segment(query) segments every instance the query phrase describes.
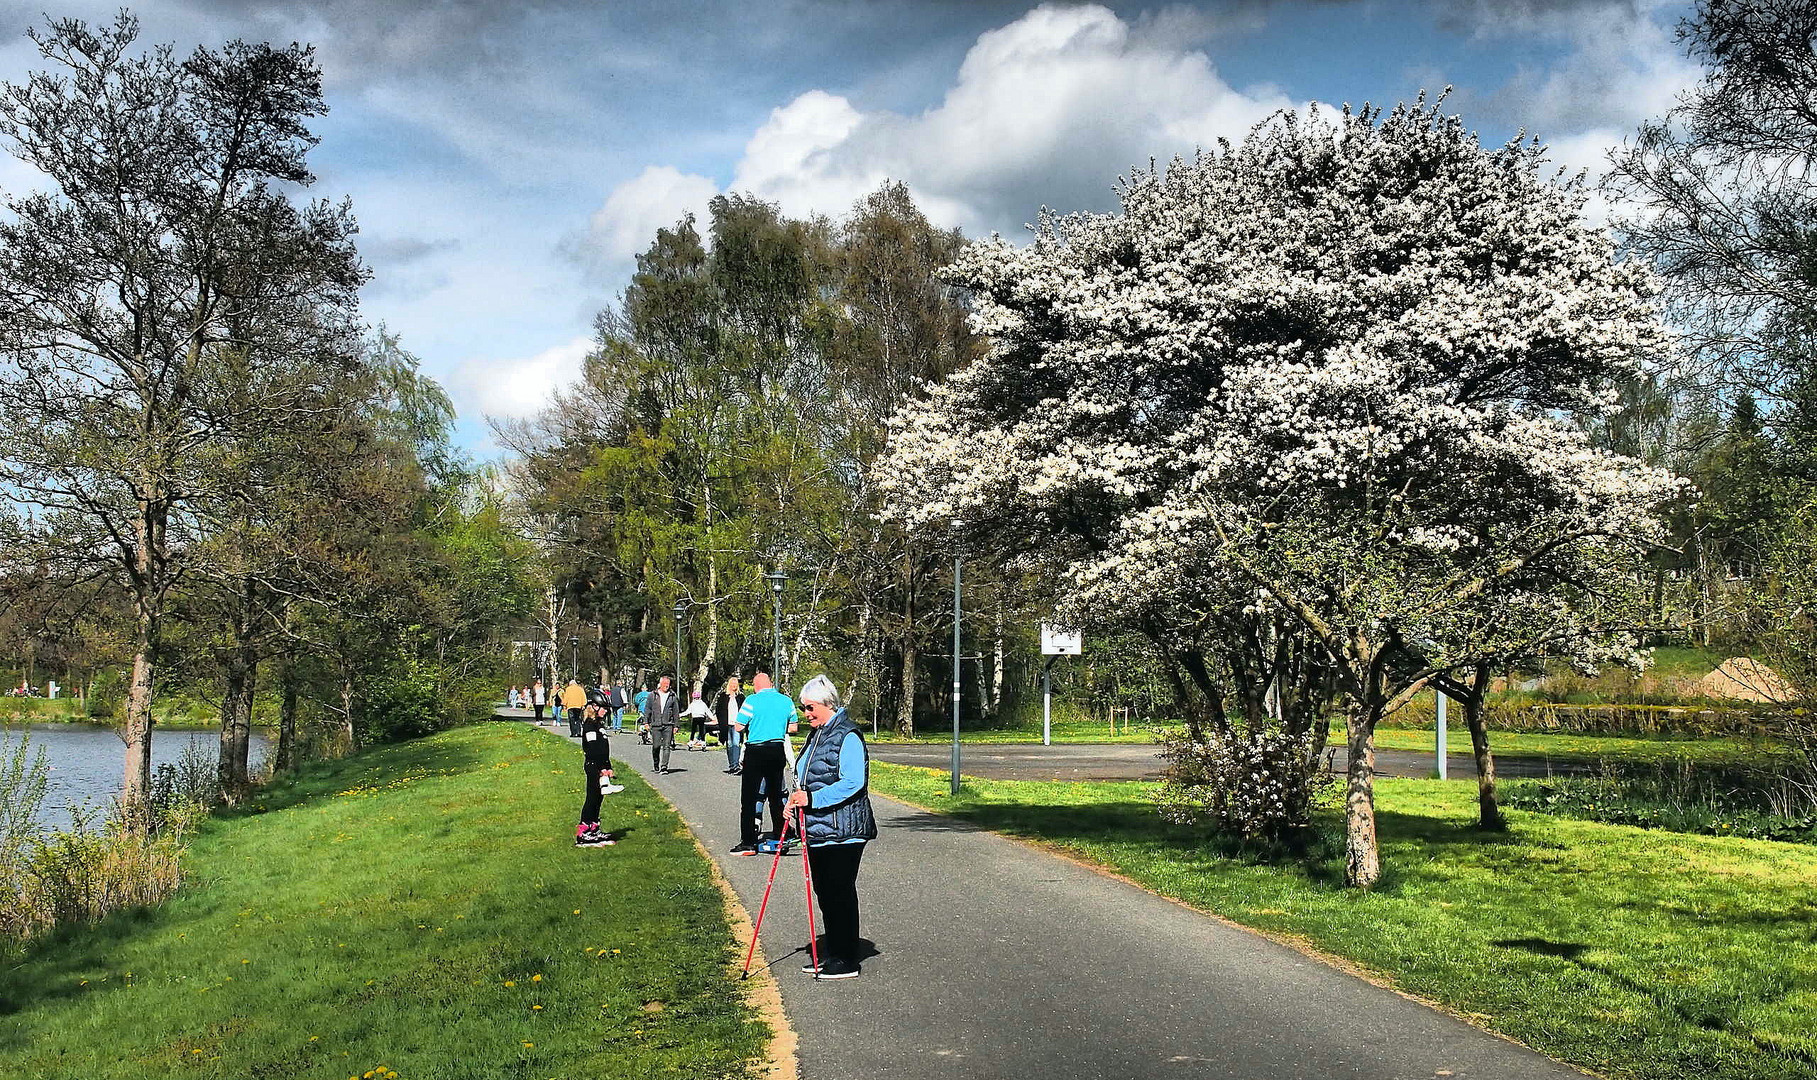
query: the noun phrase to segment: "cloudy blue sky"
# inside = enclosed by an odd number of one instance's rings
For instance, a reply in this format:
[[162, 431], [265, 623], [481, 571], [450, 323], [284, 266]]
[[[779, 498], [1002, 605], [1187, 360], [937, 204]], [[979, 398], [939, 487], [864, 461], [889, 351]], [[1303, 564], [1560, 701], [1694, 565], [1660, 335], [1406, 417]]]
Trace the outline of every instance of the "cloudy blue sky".
[[[1523, 130], [1544, 140], [1562, 165], [1592, 168], [1644, 118], [1660, 114], [1697, 76], [1673, 40], [1684, 7], [1641, 0], [1230, 0], [1179, 4], [886, 0], [520, 0], [166, 0], [135, 6], [148, 41], [213, 44], [233, 37], [316, 44], [332, 113], [318, 124], [318, 194], [352, 197], [374, 278], [362, 298], [368, 319], [385, 322], [448, 388], [461, 411], [461, 440], [481, 457], [494, 453], [483, 418], [529, 414], [578, 369], [594, 312], [615, 298], [654, 231], [724, 190], [753, 192], [795, 213], [839, 214], [885, 178], [904, 180], [939, 223], [1019, 238], [1040, 209], [1109, 209], [1113, 179], [1130, 166], [1241, 135], [1269, 112], [1312, 102], [1389, 104], [1453, 85], [1448, 104], [1491, 143]], [[0, 79], [18, 80], [39, 61], [23, 32], [46, 12], [105, 20], [118, 3], [0, 0]], [[0, 156], [0, 191], [32, 184], [22, 166]]]

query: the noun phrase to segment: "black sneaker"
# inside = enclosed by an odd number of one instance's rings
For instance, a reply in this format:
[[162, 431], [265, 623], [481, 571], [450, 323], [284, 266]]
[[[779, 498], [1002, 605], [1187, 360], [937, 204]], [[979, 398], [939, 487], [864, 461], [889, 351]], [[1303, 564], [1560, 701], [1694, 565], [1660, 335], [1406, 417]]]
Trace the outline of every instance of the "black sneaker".
[[827, 958], [822, 961], [818, 971], [814, 973], [817, 979], [827, 980], [856, 978], [861, 974], [861, 968], [859, 964], [842, 958]]
[[819, 973], [822, 965], [818, 965], [811, 961], [802, 965], [800, 969], [802, 973], [813, 975]]
[[742, 842], [730, 849], [730, 853], [739, 855], [752, 856], [756, 855], [756, 849], [755, 845]]

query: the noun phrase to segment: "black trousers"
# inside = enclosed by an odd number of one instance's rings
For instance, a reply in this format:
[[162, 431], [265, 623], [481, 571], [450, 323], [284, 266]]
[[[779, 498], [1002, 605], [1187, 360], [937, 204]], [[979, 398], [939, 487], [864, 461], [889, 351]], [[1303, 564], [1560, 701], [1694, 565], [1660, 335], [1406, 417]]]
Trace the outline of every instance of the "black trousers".
[[568, 707], [567, 716], [571, 737], [580, 738], [583, 715], [583, 709], [578, 707]]
[[830, 956], [858, 963], [860, 923], [856, 884], [860, 863], [867, 843], [859, 842], [846, 844], [828, 844], [806, 847], [815, 894], [822, 914], [825, 946], [820, 957], [823, 962]]
[[762, 799], [768, 803], [771, 817], [770, 838], [778, 838], [783, 818], [783, 773], [785, 762], [783, 746], [780, 740], [746, 745], [742, 762], [740, 809], [740, 842], [749, 845], [757, 843], [761, 824], [761, 814], [752, 812], [759, 799], [759, 787], [763, 789]]
[[587, 765], [582, 767], [585, 777], [585, 794], [580, 816], [580, 824], [598, 824], [602, 801], [601, 781], [597, 767]]
[[539, 724], [543, 721], [543, 716], [544, 704], [536, 704], [533, 706], [535, 713], [535, 722]]

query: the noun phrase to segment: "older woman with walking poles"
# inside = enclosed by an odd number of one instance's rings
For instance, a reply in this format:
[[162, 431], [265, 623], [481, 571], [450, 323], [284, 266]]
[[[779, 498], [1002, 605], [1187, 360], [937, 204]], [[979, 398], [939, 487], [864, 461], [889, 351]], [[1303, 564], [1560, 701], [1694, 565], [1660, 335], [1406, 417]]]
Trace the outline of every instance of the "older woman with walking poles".
[[867, 842], [878, 836], [868, 790], [868, 757], [864, 739], [841, 705], [836, 688], [826, 676], [816, 676], [801, 689], [798, 699], [812, 731], [795, 764], [799, 785], [788, 800], [788, 812], [801, 822], [813, 891], [819, 902], [825, 929], [825, 948], [802, 970], [821, 979], [844, 979], [859, 976], [859, 913], [856, 880]]

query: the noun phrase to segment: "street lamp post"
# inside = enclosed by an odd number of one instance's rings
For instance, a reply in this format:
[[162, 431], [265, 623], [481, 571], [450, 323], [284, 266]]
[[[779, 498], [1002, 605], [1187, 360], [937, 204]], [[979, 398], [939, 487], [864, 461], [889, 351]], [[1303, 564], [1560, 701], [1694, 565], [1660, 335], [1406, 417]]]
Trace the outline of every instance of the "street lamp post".
[[952, 737], [950, 780], [950, 794], [955, 797], [959, 794], [961, 761], [960, 732], [962, 655], [962, 597], [961, 590], [962, 558], [955, 554], [954, 566], [953, 634]]
[[675, 676], [675, 686], [678, 694], [686, 693], [683, 689], [683, 621], [688, 609], [687, 600], [678, 600], [674, 606], [676, 644], [674, 656]]
[[772, 676], [779, 689], [782, 684], [782, 599], [784, 586], [787, 580], [787, 575], [779, 569], [763, 575], [770, 583], [773, 594], [774, 624], [774, 651]]

